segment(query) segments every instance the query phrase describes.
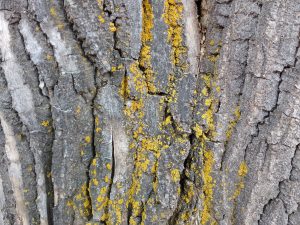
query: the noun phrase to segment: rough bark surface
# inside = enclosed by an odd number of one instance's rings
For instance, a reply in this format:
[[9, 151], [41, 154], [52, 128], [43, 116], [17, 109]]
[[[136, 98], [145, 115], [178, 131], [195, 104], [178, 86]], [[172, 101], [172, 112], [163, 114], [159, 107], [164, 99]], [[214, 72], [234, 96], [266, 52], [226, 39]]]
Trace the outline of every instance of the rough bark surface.
[[0, 0], [0, 225], [68, 225], [132, 224], [273, 225], [300, 225], [300, 65], [299, 58], [300, 0], [37, 0]]

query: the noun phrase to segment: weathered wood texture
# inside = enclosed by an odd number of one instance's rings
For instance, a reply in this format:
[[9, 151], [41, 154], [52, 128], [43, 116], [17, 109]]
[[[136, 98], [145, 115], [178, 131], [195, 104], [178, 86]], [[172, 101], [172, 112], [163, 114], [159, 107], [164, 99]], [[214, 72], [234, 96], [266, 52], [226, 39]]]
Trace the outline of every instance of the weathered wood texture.
[[63, 0], [0, 0], [0, 160], [0, 225], [51, 225], [148, 224], [300, 225], [300, 67], [299, 56], [300, 0]]

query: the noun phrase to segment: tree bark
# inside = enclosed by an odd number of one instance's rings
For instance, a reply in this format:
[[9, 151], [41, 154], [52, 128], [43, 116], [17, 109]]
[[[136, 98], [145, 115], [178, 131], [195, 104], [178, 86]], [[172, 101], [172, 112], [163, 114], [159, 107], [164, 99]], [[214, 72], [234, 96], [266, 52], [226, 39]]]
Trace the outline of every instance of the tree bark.
[[0, 225], [69, 225], [132, 224], [273, 225], [300, 225], [300, 65], [299, 60], [300, 0], [63, 0], [0, 0], [0, 160]]

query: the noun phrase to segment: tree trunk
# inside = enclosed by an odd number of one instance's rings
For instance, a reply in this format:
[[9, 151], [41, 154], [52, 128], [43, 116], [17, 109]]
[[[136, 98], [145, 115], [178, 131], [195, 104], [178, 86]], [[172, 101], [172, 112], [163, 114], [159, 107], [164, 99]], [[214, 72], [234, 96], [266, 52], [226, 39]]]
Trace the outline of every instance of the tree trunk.
[[299, 31], [300, 27], [300, 0], [48, 0], [0, 0], [0, 160], [0, 225], [110, 225], [140, 224], [265, 225], [300, 225], [300, 93]]

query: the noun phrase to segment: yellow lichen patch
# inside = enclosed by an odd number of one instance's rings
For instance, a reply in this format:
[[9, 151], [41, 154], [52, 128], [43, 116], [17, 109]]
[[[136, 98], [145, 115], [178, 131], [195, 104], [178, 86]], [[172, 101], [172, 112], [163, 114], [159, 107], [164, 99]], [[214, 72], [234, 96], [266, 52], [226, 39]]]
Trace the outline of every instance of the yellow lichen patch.
[[96, 171], [94, 168], [92, 171], [91, 169], [91, 175], [95, 176], [97, 172]]
[[48, 127], [50, 124], [49, 120], [45, 120], [41, 122], [41, 125], [44, 127]]
[[92, 160], [91, 165], [94, 166], [98, 165], [97, 164], [97, 160], [95, 158], [93, 159]]
[[234, 200], [235, 201], [240, 194], [242, 190], [244, 187], [244, 178], [247, 174], [248, 173], [248, 169], [247, 165], [245, 161], [244, 161], [240, 164], [238, 172], [239, 179], [239, 181], [236, 185], [236, 188], [233, 194], [230, 198], [230, 200]]
[[95, 129], [96, 133], [99, 133], [101, 131], [99, 118], [97, 115], [95, 118]]
[[114, 23], [112, 22], [110, 22], [109, 25], [109, 30], [112, 32], [116, 32], [117, 30], [117, 29]]
[[106, 166], [107, 169], [110, 170], [112, 169], [112, 167], [110, 163], [107, 163]]
[[54, 55], [46, 54], [46, 59], [49, 61], [53, 61], [54, 57], [52, 56]]
[[204, 119], [205, 120], [209, 130], [213, 138], [215, 134], [215, 127], [214, 120], [213, 109], [211, 107], [202, 115], [202, 119]]
[[63, 23], [59, 23], [58, 22], [57, 27], [59, 30], [63, 30], [65, 26]]
[[117, 68], [114, 66], [111, 67], [111, 72], [113, 72], [117, 71]]
[[201, 95], [208, 96], [208, 91], [206, 87], [204, 87], [201, 92], [203, 94]]
[[54, 7], [51, 7], [50, 10], [50, 15], [54, 17], [58, 16], [57, 15], [56, 11]]
[[202, 173], [203, 183], [204, 181], [203, 188], [204, 197], [203, 204], [203, 209], [201, 213], [201, 224], [205, 225], [209, 221], [213, 222], [213, 219], [211, 215], [211, 211], [213, 196], [213, 189], [215, 185], [213, 181], [213, 179], [211, 175], [213, 167], [214, 161], [214, 155], [212, 151], [210, 150], [205, 150], [204, 153], [204, 167]]
[[105, 23], [105, 19], [102, 17], [104, 16], [98, 15], [98, 19], [100, 23]]
[[136, 139], [140, 136], [144, 134], [143, 128], [145, 127], [142, 125], [140, 125], [133, 133], [133, 138]]
[[193, 129], [195, 132], [195, 134], [198, 139], [203, 136], [203, 131], [199, 125], [197, 123]]
[[194, 187], [195, 186], [191, 185], [186, 188], [188, 189], [186, 189], [184, 194], [182, 198], [183, 198], [183, 199], [186, 203], [186, 204], [190, 203], [190, 202], [195, 194]]
[[212, 62], [212, 63], [216, 63], [218, 59], [219, 55], [210, 55], [209, 57], [208, 55], [208, 60]]
[[[190, 212], [186, 211], [187, 212], [182, 213], [180, 217], [181, 219], [182, 220], [186, 222], [190, 220]], [[186, 225], [190, 224], [188, 223], [186, 223]]]
[[171, 172], [171, 178], [173, 182], [179, 182], [180, 180], [180, 171], [177, 169], [173, 169]]
[[106, 177], [105, 175], [104, 180], [106, 183], [110, 183], [111, 181], [111, 180], [107, 175]]
[[[75, 202], [78, 207], [79, 212], [81, 216], [85, 217], [89, 217], [91, 214], [91, 210], [92, 208], [91, 203], [88, 192], [88, 187], [86, 183], [82, 185], [80, 191], [76, 196], [75, 194]], [[75, 210], [75, 204], [71, 204], [70, 206], [72, 206]]]
[[98, 186], [99, 182], [96, 178], [93, 178], [92, 181], [93, 185]]
[[98, 126], [99, 126], [100, 123], [99, 118], [100, 117], [95, 117], [95, 125]]
[[157, 152], [160, 150], [162, 143], [158, 138], [144, 138], [146, 139], [142, 139], [141, 144], [143, 149], [152, 151]]
[[163, 17], [165, 22], [168, 26], [168, 41], [171, 43], [172, 49], [171, 59], [174, 65], [178, 66], [182, 66], [181, 59], [181, 55], [187, 52], [186, 47], [183, 46], [183, 40], [182, 38], [183, 28], [181, 24], [182, 22], [183, 5], [181, 1], [182, 0], [165, 0], [165, 4], [164, 2], [165, 7]]
[[121, 83], [121, 87], [119, 91], [119, 94], [125, 99], [127, 99], [130, 93], [128, 87], [128, 80], [126, 76], [123, 77], [125, 78], [123, 78]]
[[[160, 152], [163, 148], [163, 144], [159, 136], [150, 136], [144, 130], [147, 125], [145, 121], [145, 105], [144, 101], [147, 93], [156, 93], [156, 88], [154, 84], [154, 72], [152, 71], [151, 58], [151, 42], [153, 38], [152, 33], [154, 16], [153, 15], [153, 10], [149, 0], [142, 0], [142, 27], [141, 40], [142, 44], [139, 59], [130, 65], [130, 71], [133, 76], [128, 76], [128, 79], [122, 82], [120, 93], [124, 96], [129, 96], [128, 85], [135, 96], [135, 100], [131, 100], [126, 106], [124, 113], [135, 126], [131, 128], [133, 141], [130, 144], [130, 149], [134, 150], [134, 164], [135, 168], [132, 175], [132, 181], [131, 186], [128, 192], [128, 200], [126, 203], [127, 207], [132, 207], [132, 215], [129, 219], [129, 224], [137, 224], [136, 216], [142, 216], [141, 224], [143, 224], [145, 219], [145, 214], [143, 217], [143, 204], [140, 199], [139, 195], [141, 194], [141, 187], [140, 180], [145, 176], [149, 176], [149, 172], [155, 176], [157, 168], [157, 161], [153, 165], [149, 158], [149, 154], [154, 154], [157, 159], [160, 155]], [[154, 177], [153, 184], [153, 190], [157, 190], [158, 181]]]
[[72, 207], [73, 209], [74, 205], [74, 202], [70, 200], [67, 201], [67, 206], [70, 207]]
[[130, 71], [133, 75], [133, 81], [135, 90], [140, 93], [145, 93], [147, 90], [147, 84], [145, 80], [144, 76], [142, 72], [139, 68], [139, 63], [137, 62], [135, 62], [130, 65]]
[[248, 172], [248, 168], [246, 163], [245, 162], [244, 160], [240, 165], [238, 172], [238, 175], [242, 177], [246, 176], [246, 175]]
[[165, 120], [164, 120], [162, 124], [163, 126], [167, 126], [167, 125], [171, 124], [172, 120], [171, 121], [171, 116], [167, 116]]
[[91, 137], [90, 136], [86, 136], [85, 139], [86, 144], [87, 143], [91, 143]]
[[154, 72], [152, 71], [151, 58], [151, 49], [150, 42], [152, 41], [153, 37], [152, 33], [151, 33], [154, 26], [153, 23], [154, 16], [153, 14], [153, 10], [149, 0], [143, 0], [142, 5], [143, 6], [142, 13], [142, 30], [141, 37], [142, 45], [140, 53], [139, 62], [139, 66], [143, 68], [147, 87], [149, 92], [154, 93], [156, 90], [154, 83]]
[[105, 23], [104, 14], [103, 5], [103, 1], [101, 0], [97, 0], [98, 7], [100, 11], [100, 15], [98, 15], [98, 18], [97, 16], [99, 22], [102, 24]]
[[231, 137], [232, 134], [234, 129], [235, 128], [237, 123], [240, 118], [240, 110], [239, 106], [237, 106], [234, 112], [234, 119], [230, 121], [228, 127], [226, 131], [226, 143], [228, 142]]
[[[102, 187], [100, 190], [100, 192], [98, 196], [97, 195], [96, 210], [99, 211], [100, 211], [104, 209], [108, 206], [109, 202], [109, 197], [108, 199], [107, 194], [108, 190], [107, 187]], [[104, 221], [108, 219], [108, 215], [106, 215], [106, 213], [102, 215], [101, 220]]]
[[81, 107], [79, 105], [77, 106], [75, 111], [77, 115], [79, 115], [81, 111]]
[[[143, 114], [141, 110], [144, 106], [143, 100], [141, 99], [135, 101], [131, 101], [127, 107], [125, 108], [124, 113], [126, 116], [130, 117], [134, 116], [135, 113], [139, 114], [138, 115], [142, 115], [143, 117]], [[140, 116], [138, 117], [141, 118]]]
[[51, 171], [47, 173], [47, 178], [51, 178], [52, 176], [52, 175]]

